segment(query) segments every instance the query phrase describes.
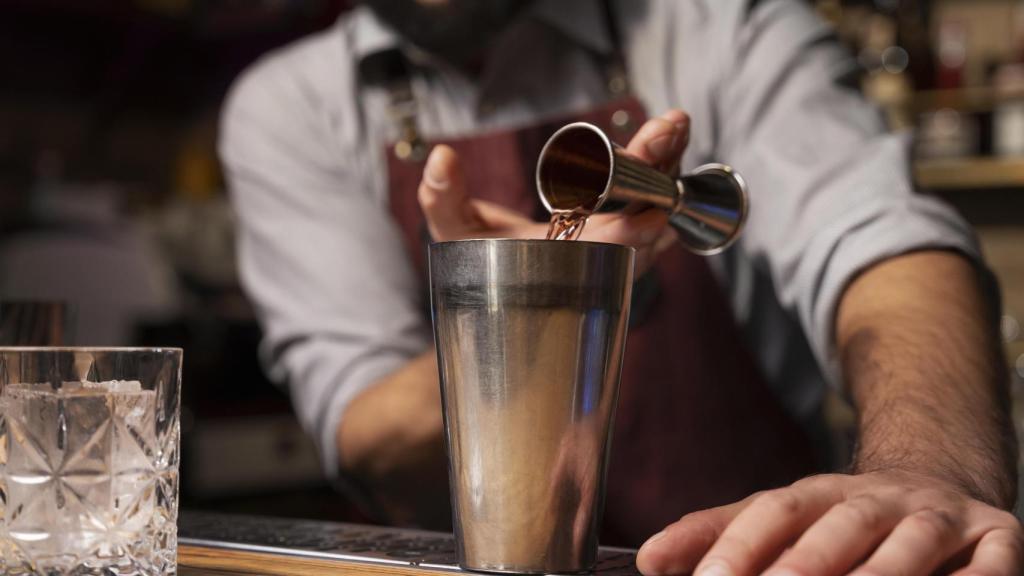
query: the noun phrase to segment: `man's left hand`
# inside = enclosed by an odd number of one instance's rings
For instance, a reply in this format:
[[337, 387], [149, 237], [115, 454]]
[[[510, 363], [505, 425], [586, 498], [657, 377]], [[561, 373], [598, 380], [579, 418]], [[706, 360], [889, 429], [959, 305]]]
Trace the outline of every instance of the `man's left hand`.
[[882, 471], [853, 475], [832, 474], [808, 477], [785, 488], [758, 493], [738, 503], [688, 514], [646, 542], [637, 556], [637, 568], [647, 576], [694, 573], [698, 576], [745, 576], [764, 573], [770, 576], [826, 576], [848, 574], [859, 576], [925, 576], [936, 572], [967, 576], [1018, 576], [1024, 572], [1024, 530], [1014, 515], [968, 496], [962, 488], [921, 475], [900, 471]]

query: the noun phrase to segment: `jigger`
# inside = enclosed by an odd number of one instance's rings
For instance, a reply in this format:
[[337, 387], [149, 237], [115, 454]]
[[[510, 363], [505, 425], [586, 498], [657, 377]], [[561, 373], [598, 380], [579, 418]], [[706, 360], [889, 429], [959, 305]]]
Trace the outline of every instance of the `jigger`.
[[690, 251], [702, 255], [711, 255], [722, 251], [734, 242], [743, 227], [748, 209], [747, 187], [742, 177], [729, 166], [717, 163], [700, 166], [692, 173], [678, 177], [669, 176], [638, 160], [614, 142], [599, 128], [589, 123], [579, 122], [563, 126], [547, 142], [541, 152], [536, 173], [537, 185], [542, 202], [551, 213], [589, 213], [618, 209], [629, 204], [645, 204], [661, 208], [669, 213], [669, 224], [676, 229], [682, 242]]

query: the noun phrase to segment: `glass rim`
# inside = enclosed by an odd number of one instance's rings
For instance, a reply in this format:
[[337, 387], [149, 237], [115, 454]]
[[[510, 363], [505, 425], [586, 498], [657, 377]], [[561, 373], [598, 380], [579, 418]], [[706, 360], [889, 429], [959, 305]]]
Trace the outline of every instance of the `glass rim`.
[[107, 347], [103, 346], [0, 346], [0, 354], [12, 352], [44, 352], [48, 353], [63, 352], [98, 352], [121, 353], [139, 352], [162, 353], [183, 353], [183, 348], [177, 347], [125, 347], [111, 346]]

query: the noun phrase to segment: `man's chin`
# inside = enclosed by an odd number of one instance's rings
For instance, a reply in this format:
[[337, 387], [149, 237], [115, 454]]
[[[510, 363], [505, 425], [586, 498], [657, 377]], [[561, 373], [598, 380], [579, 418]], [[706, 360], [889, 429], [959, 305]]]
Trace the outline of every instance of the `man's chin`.
[[409, 42], [421, 50], [435, 57], [460, 67], [465, 67], [481, 60], [496, 38], [508, 28], [520, 12], [532, 0], [449, 0], [445, 2], [426, 2], [414, 0], [364, 0], [365, 4]]

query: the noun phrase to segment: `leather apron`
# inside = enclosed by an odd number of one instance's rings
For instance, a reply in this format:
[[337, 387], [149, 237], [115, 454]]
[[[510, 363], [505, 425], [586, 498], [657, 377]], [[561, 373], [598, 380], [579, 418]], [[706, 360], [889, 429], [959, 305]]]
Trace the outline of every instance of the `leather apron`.
[[[784, 410], [763, 379], [743, 341], [727, 301], [707, 262], [677, 244], [661, 254], [652, 268], [635, 285], [612, 442], [602, 532], [603, 544], [634, 546], [688, 512], [737, 501], [758, 490], [785, 485], [816, 470], [814, 453], [805, 432]], [[458, 153], [469, 194], [547, 221], [549, 215], [539, 201], [534, 178], [539, 151], [553, 132], [568, 122], [586, 121], [601, 127], [617, 142], [625, 144], [646, 118], [638, 99], [625, 94], [591, 110], [529, 126], [443, 141]], [[408, 80], [390, 92], [402, 139], [386, 151], [389, 182], [390, 212], [402, 231], [406, 247], [427, 295], [426, 246], [430, 239], [417, 196], [429, 144], [418, 139]], [[612, 90], [623, 82], [610, 79]]]

